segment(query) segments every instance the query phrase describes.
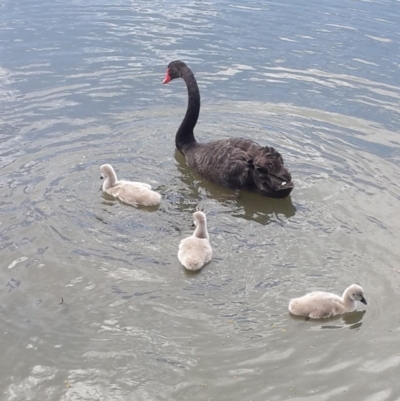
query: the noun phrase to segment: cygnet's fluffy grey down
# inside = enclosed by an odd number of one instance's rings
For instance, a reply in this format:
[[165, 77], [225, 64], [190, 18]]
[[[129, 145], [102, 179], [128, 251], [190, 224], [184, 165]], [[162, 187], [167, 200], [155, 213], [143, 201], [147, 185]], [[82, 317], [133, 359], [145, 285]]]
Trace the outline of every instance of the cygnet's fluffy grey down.
[[110, 164], [105, 164], [100, 167], [101, 175], [105, 180], [102, 186], [103, 191], [108, 194], [115, 197], [125, 203], [136, 206], [156, 206], [160, 204], [161, 200], [161, 195], [151, 189], [151, 185], [144, 183], [132, 181], [118, 180], [115, 172], [113, 168]]
[[209, 241], [209, 237], [207, 229], [207, 221], [206, 216], [202, 211], [198, 211], [193, 214], [193, 221], [196, 227], [193, 235], [184, 239], [180, 242], [178, 254], [178, 258], [182, 265], [188, 270], [195, 271], [200, 269], [212, 259], [212, 249]]
[[304, 316], [315, 319], [328, 318], [336, 315], [355, 311], [357, 309], [357, 305], [356, 301], [360, 301], [366, 305], [367, 301], [364, 297], [364, 292], [361, 286], [353, 284], [346, 289], [341, 297], [335, 294], [320, 291], [312, 292], [301, 297], [292, 299], [289, 304], [289, 311], [294, 315]]

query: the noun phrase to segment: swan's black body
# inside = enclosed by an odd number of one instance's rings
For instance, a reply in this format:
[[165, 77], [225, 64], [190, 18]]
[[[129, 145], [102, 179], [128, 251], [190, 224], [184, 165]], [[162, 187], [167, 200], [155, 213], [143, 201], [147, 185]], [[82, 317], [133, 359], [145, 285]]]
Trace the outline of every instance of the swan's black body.
[[188, 165], [203, 177], [213, 182], [232, 189], [244, 189], [256, 192], [262, 195], [275, 198], [283, 198], [289, 195], [294, 186], [291, 180], [291, 175], [285, 167], [281, 155], [272, 147], [262, 147], [252, 140], [240, 138], [233, 138], [201, 144], [195, 140], [193, 131], [198, 119], [200, 108], [200, 95], [196, 80], [190, 68], [180, 60], [170, 62], [164, 82], [164, 84], [176, 78], [181, 78], [185, 81], [188, 91], [188, 107], [184, 118], [176, 134], [176, 147], [184, 156]]

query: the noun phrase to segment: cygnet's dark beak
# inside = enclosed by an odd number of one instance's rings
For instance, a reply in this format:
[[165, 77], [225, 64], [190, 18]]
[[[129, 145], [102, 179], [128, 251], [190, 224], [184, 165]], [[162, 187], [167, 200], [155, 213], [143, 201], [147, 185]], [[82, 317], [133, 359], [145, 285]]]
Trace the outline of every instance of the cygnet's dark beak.
[[100, 176], [100, 179], [103, 179], [103, 176]]
[[365, 298], [363, 296], [360, 300], [360, 302], [361, 302], [366, 305], [367, 305], [367, 302]]
[[192, 221], [191, 227], [195, 227], [195, 223], [193, 222]]

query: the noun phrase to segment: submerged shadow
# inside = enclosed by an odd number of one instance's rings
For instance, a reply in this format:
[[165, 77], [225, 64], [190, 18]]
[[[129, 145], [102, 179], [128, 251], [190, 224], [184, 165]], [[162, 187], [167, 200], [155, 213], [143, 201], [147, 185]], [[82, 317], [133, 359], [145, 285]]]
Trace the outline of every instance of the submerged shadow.
[[277, 199], [265, 197], [261, 195], [243, 190], [239, 191], [234, 191], [205, 180], [199, 175], [187, 166], [184, 156], [177, 150], [175, 150], [175, 159], [177, 163], [177, 168], [180, 173], [182, 182], [186, 185], [189, 191], [190, 202], [197, 203], [206, 198], [215, 200], [231, 208], [233, 217], [238, 217], [257, 222], [264, 225], [269, 223], [272, 219], [275, 221], [280, 219], [280, 215], [289, 218], [295, 215], [296, 209], [293, 204], [290, 196], [283, 199]]

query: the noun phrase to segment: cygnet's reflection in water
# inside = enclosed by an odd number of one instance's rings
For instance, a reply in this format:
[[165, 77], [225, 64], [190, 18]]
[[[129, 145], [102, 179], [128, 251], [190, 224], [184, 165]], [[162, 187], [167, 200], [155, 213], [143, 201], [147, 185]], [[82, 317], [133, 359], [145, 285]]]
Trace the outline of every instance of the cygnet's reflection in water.
[[342, 316], [344, 323], [351, 329], [358, 329], [362, 324], [362, 319], [364, 315], [366, 312], [366, 310], [362, 310], [360, 311], [355, 311], [351, 313], [346, 314]]
[[286, 219], [294, 216], [296, 209], [293, 204], [290, 196], [284, 199], [275, 199], [262, 196], [258, 194], [242, 190], [240, 191], [234, 191], [212, 183], [202, 178], [187, 165], [184, 156], [177, 150], [175, 150], [175, 159], [177, 162], [177, 167], [181, 175], [182, 182], [186, 185], [190, 192], [187, 196], [186, 202], [195, 204], [207, 198], [216, 200], [222, 204], [230, 207], [232, 210], [231, 214], [235, 217], [240, 217], [247, 220], [251, 220], [264, 225], [269, 223], [273, 219], [279, 219], [279, 215], [283, 215]]
[[[304, 322], [308, 324], [311, 324], [315, 327], [312, 329], [341, 329], [346, 328], [353, 329], [359, 329], [361, 326], [363, 317], [367, 310], [359, 310], [361, 311], [356, 311], [339, 315], [333, 317], [321, 319], [311, 319], [299, 316], [290, 315], [290, 318], [294, 320], [299, 320]], [[333, 323], [338, 322], [338, 325]]]

